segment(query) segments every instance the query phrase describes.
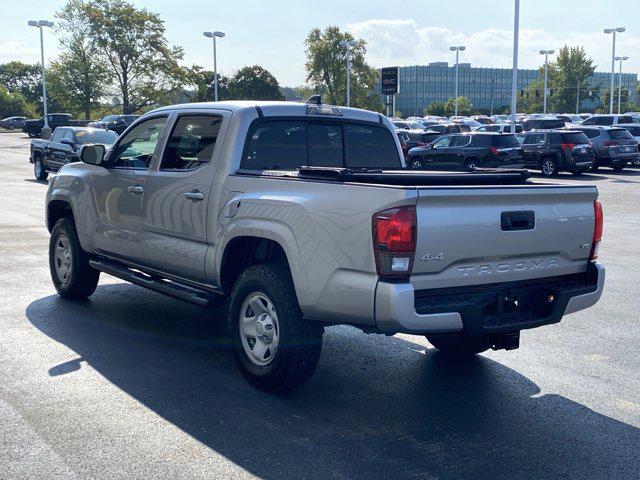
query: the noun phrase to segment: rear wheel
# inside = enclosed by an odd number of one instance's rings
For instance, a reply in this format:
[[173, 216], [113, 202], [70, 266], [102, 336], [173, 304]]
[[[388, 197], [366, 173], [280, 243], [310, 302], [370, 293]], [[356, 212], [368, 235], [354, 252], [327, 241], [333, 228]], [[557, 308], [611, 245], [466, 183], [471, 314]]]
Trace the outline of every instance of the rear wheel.
[[58, 294], [62, 297], [68, 299], [83, 299], [89, 297], [95, 290], [98, 283], [100, 272], [89, 265], [89, 258], [80, 245], [73, 220], [69, 217], [64, 217], [57, 221], [51, 233], [49, 251], [49, 260], [51, 277]]
[[9, 131], [10, 130], [14, 130], [15, 128], [16, 127], [12, 124], [11, 124], [7, 127]]
[[40, 157], [38, 157], [34, 159], [34, 177], [39, 181], [44, 181], [48, 178], [48, 174]]
[[558, 167], [556, 161], [552, 158], [546, 158], [541, 161], [541, 170], [543, 174], [548, 177], [552, 177], [558, 175]]
[[468, 356], [483, 352], [489, 349], [492, 346], [487, 337], [474, 337], [443, 335], [428, 335], [426, 338], [433, 346], [444, 354], [456, 356]]
[[253, 385], [263, 390], [280, 392], [289, 390], [305, 382], [315, 370], [320, 357], [322, 346], [323, 326], [314, 322], [303, 319], [297, 300], [291, 276], [286, 266], [279, 264], [262, 264], [248, 268], [237, 281], [231, 297], [229, 317], [229, 329], [234, 348], [236, 361], [244, 377]]
[[415, 157], [410, 157], [407, 163], [408, 163], [408, 167], [411, 169], [423, 169], [424, 167], [420, 157], [419, 157], [413, 156]]
[[625, 167], [624, 165], [616, 165], [612, 167], [614, 171], [618, 172], [622, 171]]

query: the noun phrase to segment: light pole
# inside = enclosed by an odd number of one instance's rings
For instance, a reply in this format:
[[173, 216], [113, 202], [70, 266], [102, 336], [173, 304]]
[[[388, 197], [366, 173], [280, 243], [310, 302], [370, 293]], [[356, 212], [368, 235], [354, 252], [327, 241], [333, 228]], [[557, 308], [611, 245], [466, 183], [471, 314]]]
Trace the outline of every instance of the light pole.
[[216, 40], [216, 37], [221, 38], [225, 37], [225, 32], [215, 31], [213, 32], [203, 32], [204, 37], [213, 38], [213, 48], [214, 70], [214, 100], [218, 102], [218, 86], [217, 63]]
[[548, 55], [556, 53], [554, 50], [540, 50], [539, 54], [545, 55], [544, 72], [544, 84], [543, 107], [543, 113], [546, 114], [547, 110], [547, 91], [548, 91], [547, 87], [548, 75]]
[[456, 55], [455, 66], [455, 87], [454, 110], [454, 116], [458, 116], [458, 96], [459, 74], [459, 52], [464, 50], [467, 48], [464, 46], [451, 46], [450, 49], [451, 51], [455, 51]]
[[514, 17], [514, 30], [513, 53], [512, 80], [511, 116], [511, 133], [515, 134], [517, 100], [516, 96], [517, 90], [517, 78], [518, 56], [519, 23], [519, 14], [520, 0], [515, 0]]
[[615, 55], [616, 37], [616, 33], [622, 33], [626, 31], [625, 27], [618, 27], [614, 28], [610, 28], [604, 29], [604, 34], [613, 34], [612, 50], [611, 63], [611, 70], [610, 93], [610, 114], [613, 114], [613, 102], [614, 88], [615, 66]]
[[40, 32], [41, 60], [41, 77], [42, 81], [43, 101], [44, 124], [44, 128], [47, 129], [49, 128], [47, 116], [48, 113], [47, 108], [46, 81], [45, 76], [44, 49], [43, 36], [43, 27], [53, 27], [54, 23], [49, 21], [43, 20], [35, 21], [31, 20], [27, 22], [29, 26], [33, 26], [39, 28]]
[[619, 66], [618, 89], [618, 106], [617, 110], [619, 115], [621, 112], [621, 106], [622, 84], [622, 65], [623, 61], [629, 60], [629, 56], [616, 56], [614, 61], [619, 61]]
[[356, 46], [357, 42], [354, 40], [343, 40], [338, 43], [340, 47], [346, 48], [346, 106], [349, 107], [350, 105], [350, 51], [352, 47]]

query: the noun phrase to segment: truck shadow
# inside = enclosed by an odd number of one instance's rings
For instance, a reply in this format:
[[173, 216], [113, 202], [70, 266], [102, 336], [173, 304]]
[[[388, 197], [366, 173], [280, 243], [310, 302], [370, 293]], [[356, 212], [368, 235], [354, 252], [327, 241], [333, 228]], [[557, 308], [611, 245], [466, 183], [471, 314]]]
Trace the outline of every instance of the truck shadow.
[[349, 327], [328, 328], [321, 364], [309, 383], [286, 396], [269, 395], [251, 388], [236, 370], [224, 323], [225, 309], [207, 311], [126, 284], [102, 285], [88, 302], [71, 303], [52, 295], [32, 302], [25, 311], [30, 322], [45, 334], [76, 352], [79, 358], [51, 367], [47, 374], [58, 379], [90, 365], [110, 382], [206, 446], [261, 478], [552, 478], [637, 478], [639, 429], [600, 414], [557, 394], [541, 394], [536, 384], [514, 370], [484, 356], [458, 363], [401, 338], [362, 334]]

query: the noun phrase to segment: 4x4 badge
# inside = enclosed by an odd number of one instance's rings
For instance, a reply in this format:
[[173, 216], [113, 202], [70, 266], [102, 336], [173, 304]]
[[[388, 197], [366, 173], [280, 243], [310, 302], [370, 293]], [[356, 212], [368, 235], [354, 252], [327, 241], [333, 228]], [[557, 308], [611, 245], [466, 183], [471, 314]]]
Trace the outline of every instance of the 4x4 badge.
[[426, 253], [419, 259], [422, 261], [439, 261], [444, 259], [444, 255], [443, 252], [440, 252], [436, 254]]

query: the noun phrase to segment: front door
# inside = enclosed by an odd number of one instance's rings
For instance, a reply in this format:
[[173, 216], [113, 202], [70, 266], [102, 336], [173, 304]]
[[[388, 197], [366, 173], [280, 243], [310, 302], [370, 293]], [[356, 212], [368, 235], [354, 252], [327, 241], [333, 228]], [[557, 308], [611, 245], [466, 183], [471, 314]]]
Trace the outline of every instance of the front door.
[[184, 113], [175, 118], [166, 146], [147, 182], [143, 207], [144, 253], [147, 264], [164, 272], [196, 281], [205, 281], [205, 258], [207, 251], [207, 220], [214, 215], [208, 215], [209, 199], [216, 169], [217, 147], [223, 120], [222, 114]]
[[430, 149], [426, 158], [427, 162], [424, 168], [435, 170], [443, 170], [450, 166], [449, 164], [450, 160], [451, 150], [450, 146], [453, 136], [443, 136], [433, 143], [431, 149]]
[[93, 192], [94, 207], [91, 211], [95, 218], [88, 222], [96, 230], [91, 233], [96, 251], [103, 254], [136, 263], [142, 263], [144, 259], [142, 245], [142, 208], [150, 167], [155, 155], [167, 118], [166, 116], [159, 116], [141, 122], [115, 144], [104, 164], [105, 168], [91, 176]]

